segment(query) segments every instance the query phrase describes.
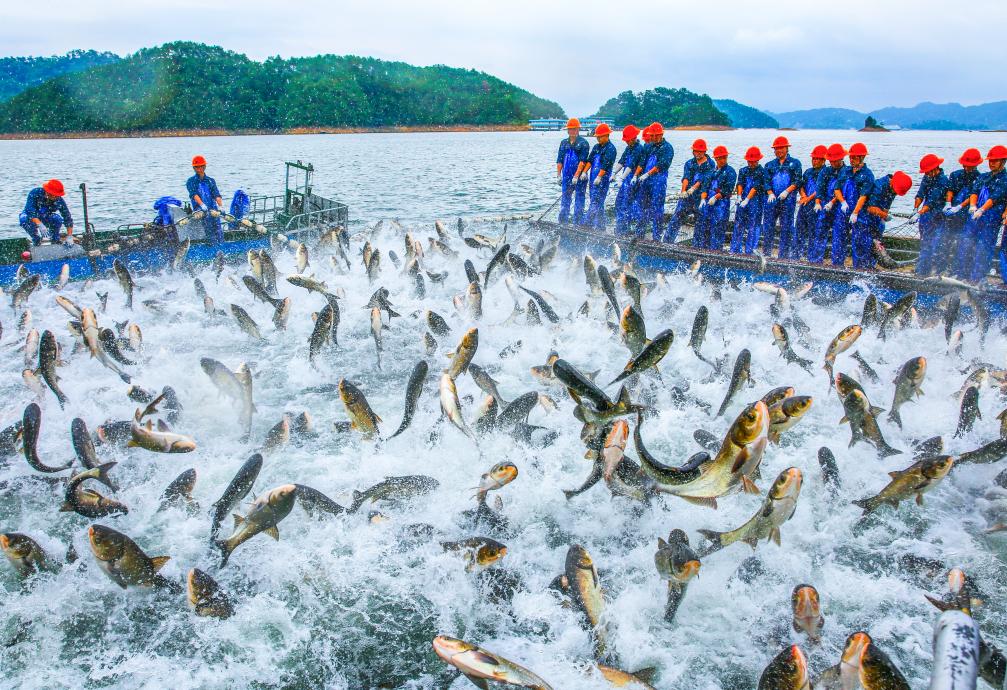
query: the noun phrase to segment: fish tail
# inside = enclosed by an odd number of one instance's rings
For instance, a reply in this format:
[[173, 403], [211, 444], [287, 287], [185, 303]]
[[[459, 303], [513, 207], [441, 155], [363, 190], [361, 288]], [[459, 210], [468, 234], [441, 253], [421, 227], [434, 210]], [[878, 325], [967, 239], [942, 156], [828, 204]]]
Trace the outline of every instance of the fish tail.
[[875, 498], [867, 498], [852, 501], [853, 504], [863, 509], [863, 515], [867, 515], [873, 512], [877, 508], [879, 501]]
[[900, 454], [904, 452], [891, 446], [882, 438], [878, 448], [878, 450], [881, 457], [887, 457]]
[[226, 540], [214, 540], [213, 544], [219, 549], [221, 557], [220, 567], [223, 568], [227, 563], [232, 551], [228, 548]]
[[703, 536], [709, 543], [701, 555], [701, 557], [708, 555], [721, 549], [724, 547], [722, 539], [724, 533], [703, 529], [698, 529], [699, 534]]
[[902, 428], [902, 421], [899, 413], [897, 407], [893, 405], [887, 416], [887, 421], [897, 424], [900, 429]]
[[358, 491], [354, 490], [352, 496], [352, 500], [350, 508], [346, 511], [349, 513], [355, 513], [361, 506], [366, 499], [365, 495]]
[[668, 590], [664, 613], [665, 622], [672, 623], [686, 591], [686, 585], [680, 584], [673, 582], [668, 582]]

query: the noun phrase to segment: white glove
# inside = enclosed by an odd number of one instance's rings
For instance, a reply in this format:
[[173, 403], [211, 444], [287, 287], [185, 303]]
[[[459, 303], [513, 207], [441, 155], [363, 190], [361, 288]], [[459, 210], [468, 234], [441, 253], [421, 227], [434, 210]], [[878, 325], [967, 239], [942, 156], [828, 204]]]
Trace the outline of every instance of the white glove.
[[639, 176], [639, 181], [642, 182], [649, 178], [650, 174], [649, 172], [646, 172]]
[[709, 198], [707, 203], [709, 207], [712, 207], [717, 204], [719, 199], [717, 196], [714, 196]]
[[822, 206], [820, 202], [816, 200], [814, 208], [815, 213], [821, 213], [822, 211]]
[[849, 221], [851, 225], [853, 225], [857, 223], [858, 219], [859, 216], [857, 212], [855, 212], [850, 215]]
[[783, 191], [779, 196], [779, 200], [783, 201], [783, 200], [787, 199], [790, 194], [790, 192], [789, 188]]
[[746, 197], [743, 201], [740, 202], [739, 207], [742, 208], [748, 207], [747, 206], [749, 202], [749, 198]]
[[617, 162], [614, 167], [612, 173], [613, 175], [617, 175], [623, 170], [624, 166], [620, 163]]
[[602, 181], [602, 175], [597, 175], [593, 183], [593, 186], [600, 186], [600, 185]]
[[982, 217], [984, 213], [983, 209], [979, 208], [973, 211], [971, 216], [972, 220], [977, 220]]
[[585, 182], [588, 181], [589, 177], [590, 176], [589, 171], [584, 171], [586, 172], [581, 173], [580, 178], [579, 178], [581, 182]]
[[961, 205], [952, 206], [949, 201], [944, 208], [944, 214], [947, 216], [953, 216], [961, 210]]
[[840, 208], [841, 210], [844, 214], [849, 212], [849, 206], [848, 204], [845, 200], [840, 203]]
[[835, 202], [835, 200], [831, 200], [825, 205], [824, 209], [827, 213], [833, 209]]
[[689, 197], [694, 193], [695, 189], [692, 187], [688, 187], [684, 192], [685, 197]]
[[631, 180], [631, 185], [637, 185], [640, 180], [640, 176], [634, 176]]
[[199, 210], [203, 212], [207, 212], [208, 211], [208, 207], [205, 203], [201, 203], [199, 207]]
[[767, 203], [775, 203], [776, 199], [777, 199], [775, 194], [771, 191], [768, 194], [767, 199]]
[[703, 209], [707, 204], [707, 200], [702, 198], [699, 202], [698, 207], [699, 209]]

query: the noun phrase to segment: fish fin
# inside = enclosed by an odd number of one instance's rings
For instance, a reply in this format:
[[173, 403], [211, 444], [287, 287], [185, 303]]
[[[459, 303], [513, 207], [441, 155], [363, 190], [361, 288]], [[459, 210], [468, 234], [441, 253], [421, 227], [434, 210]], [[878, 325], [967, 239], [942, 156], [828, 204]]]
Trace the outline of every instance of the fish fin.
[[280, 534], [279, 533], [278, 529], [275, 525], [267, 529], [263, 532], [268, 535], [278, 542]]
[[919, 506], [923, 506], [924, 502], [923, 495], [922, 493], [917, 493], [915, 500], [917, 505]]
[[157, 424], [157, 428], [159, 432], [171, 432], [171, 427], [167, 423], [159, 419]]
[[778, 444], [780, 437], [780, 432], [770, 430], [768, 434], [768, 440], [774, 444]]
[[233, 516], [233, 522], [235, 529], [244, 522], [245, 518], [240, 515], [235, 513]]
[[781, 529], [777, 527], [770, 531], [770, 539], [775, 542], [777, 546], [781, 546]]
[[882, 408], [875, 406], [871, 406], [870, 411], [871, 415], [876, 417], [878, 415], [886, 411], [884, 408]]
[[134, 441], [135, 440], [130, 439], [125, 446], [130, 447], [138, 447], [139, 444]]
[[755, 483], [747, 476], [742, 476], [741, 481], [743, 488], [744, 492], [751, 494], [761, 494], [761, 491]]
[[742, 540], [742, 541], [750, 546], [753, 550], [757, 548], [758, 542], [758, 537], [754, 535], [751, 535]]
[[679, 497], [695, 505], [697, 505], [717, 509], [717, 503], [716, 498], [702, 497], [681, 496]]
[[153, 429], [153, 425], [151, 420], [147, 420], [145, 427], [147, 431], [152, 431]]
[[850, 422], [849, 418], [845, 415], [839, 420], [838, 424], [841, 424], [850, 423]]
[[734, 463], [732, 466], [731, 471], [732, 474], [739, 471], [744, 466], [745, 462], [749, 459], [750, 455], [747, 447], [738, 454]]
[[658, 538], [658, 549], [664, 549], [668, 547], [668, 545], [663, 538], [659, 537]]
[[476, 677], [463, 671], [462, 674], [471, 682], [477, 687], [481, 690], [489, 690], [489, 685], [487, 680], [483, 678]]
[[159, 571], [171, 558], [168, 556], [157, 556], [150, 559], [153, 570], [155, 572]]
[[937, 608], [942, 611], [946, 611], [954, 608], [953, 604], [949, 604], [944, 602], [929, 595], [925, 595], [925, 597], [931, 604]]
[[898, 477], [903, 474], [903, 471], [897, 470], [888, 472], [889, 476], [894, 479]]

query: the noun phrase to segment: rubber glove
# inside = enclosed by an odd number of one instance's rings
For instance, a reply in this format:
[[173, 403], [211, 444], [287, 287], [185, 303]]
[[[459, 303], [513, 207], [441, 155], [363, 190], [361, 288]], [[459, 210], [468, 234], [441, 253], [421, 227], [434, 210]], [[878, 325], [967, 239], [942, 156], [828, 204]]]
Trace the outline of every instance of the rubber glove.
[[617, 175], [618, 174], [623, 170], [624, 166], [620, 163], [617, 162], [614, 167], [613, 170], [613, 175]]
[[708, 206], [712, 208], [714, 206], [718, 203], [719, 199], [717, 196], [714, 196], [709, 198], [707, 202]]
[[978, 208], [973, 211], [971, 216], [972, 220], [977, 220], [981, 218], [984, 213], [983, 209]]
[[816, 200], [814, 209], [815, 213], [821, 213], [823, 209], [822, 208], [821, 202]]
[[602, 175], [597, 175], [592, 185], [596, 187], [601, 185], [602, 179]]
[[205, 203], [201, 203], [199, 207], [199, 210], [205, 213], [209, 210], [206, 204]]
[[841, 211], [845, 214], [849, 212], [849, 206], [848, 204], [845, 200], [840, 203], [840, 207]]
[[740, 202], [739, 207], [742, 208], [748, 207], [747, 206], [749, 202], [749, 198], [746, 197], [743, 201]]
[[778, 197], [780, 201], [782, 201], [788, 198], [790, 194], [790, 192], [789, 188], [783, 191]]
[[835, 202], [835, 200], [831, 200], [824, 206], [824, 210], [827, 212], [831, 211], [833, 209]]
[[959, 212], [961, 207], [958, 205], [953, 206], [948, 202], [945, 207], [943, 212], [947, 216], [952, 216]]
[[689, 197], [694, 193], [695, 189], [694, 187], [688, 187], [685, 191], [684, 193], [685, 197]]
[[768, 194], [767, 199], [767, 203], [771, 203], [769, 204], [775, 203], [776, 199], [777, 199], [775, 194], [771, 191]]
[[650, 174], [649, 172], [646, 172], [639, 176], [639, 182], [642, 182], [649, 178]]
[[638, 176], [634, 176], [631, 180], [631, 185], [635, 185], [639, 183], [640, 177]]
[[707, 200], [705, 199], [701, 199], [698, 205], [698, 209], [703, 209], [707, 204]]
[[851, 225], [853, 225], [857, 223], [859, 216], [857, 212], [855, 212], [850, 215], [849, 221]]

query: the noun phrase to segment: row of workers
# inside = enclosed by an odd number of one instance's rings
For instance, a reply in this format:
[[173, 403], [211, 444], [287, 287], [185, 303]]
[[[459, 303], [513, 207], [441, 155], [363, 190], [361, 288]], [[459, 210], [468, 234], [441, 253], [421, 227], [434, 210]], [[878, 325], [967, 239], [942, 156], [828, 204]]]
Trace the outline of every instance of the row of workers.
[[[74, 221], [64, 198], [65, 190], [62, 182], [57, 179], [50, 179], [39, 187], [32, 189], [28, 194], [24, 208], [19, 217], [19, 223], [28, 235], [33, 245], [38, 247], [45, 238], [54, 244], [61, 242], [61, 232], [65, 227], [65, 235], [62, 239], [67, 245], [73, 242]], [[224, 210], [223, 202], [215, 180], [205, 174], [207, 162], [203, 156], [197, 155], [191, 161], [194, 174], [186, 181], [186, 187], [193, 211]], [[168, 206], [181, 206], [181, 202], [173, 197], [162, 197], [153, 204], [158, 216], [155, 222], [169, 226], [172, 222]], [[207, 213], [204, 219], [206, 239], [212, 243], [223, 242], [223, 232], [219, 219]], [[236, 201], [241, 199], [236, 192]]]
[[[745, 152], [746, 165], [737, 172], [728, 163], [729, 152], [725, 146], [715, 147], [711, 162], [704, 139], [693, 142], [693, 157], [685, 163], [679, 202], [665, 227], [664, 207], [668, 172], [674, 153], [659, 122], [643, 129], [643, 145], [636, 138], [642, 132], [630, 124], [622, 131], [626, 147], [617, 163], [608, 125], [599, 125], [594, 134], [598, 142], [592, 149], [579, 134], [579, 121], [571, 120], [557, 159], [557, 173], [562, 189], [559, 221], [605, 228], [605, 201], [613, 177], [619, 186], [615, 206], [617, 235], [640, 234], [649, 229], [655, 241], [674, 242], [686, 216], [694, 216], [693, 246], [717, 250], [725, 248], [731, 196], [739, 195], [730, 247], [733, 252], [753, 253], [761, 242], [763, 254], [772, 256], [779, 230], [778, 257], [821, 263], [830, 249], [832, 263], [840, 267], [850, 255], [856, 268], [873, 268], [876, 262], [874, 247], [880, 242], [895, 196], [909, 193], [913, 180], [901, 170], [876, 178], [865, 162], [868, 152], [865, 144], [818, 146], [811, 153], [811, 167], [803, 171], [800, 162], [789, 155], [790, 142], [780, 136], [773, 141], [774, 158], [763, 167], [761, 150], [753, 146]], [[920, 222], [921, 248], [918, 273], [951, 273], [975, 282], [988, 271], [1007, 204], [1007, 176], [1002, 175], [1007, 148], [998, 145], [988, 152], [989, 172], [980, 175], [977, 168], [984, 158], [977, 149], [967, 150], [960, 160], [963, 168], [945, 177], [939, 157], [928, 153], [919, 165], [924, 177], [917, 194], [914, 213]], [[1007, 256], [1000, 255], [1001, 273], [1007, 276]]]

